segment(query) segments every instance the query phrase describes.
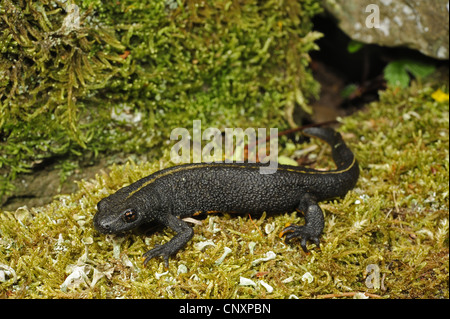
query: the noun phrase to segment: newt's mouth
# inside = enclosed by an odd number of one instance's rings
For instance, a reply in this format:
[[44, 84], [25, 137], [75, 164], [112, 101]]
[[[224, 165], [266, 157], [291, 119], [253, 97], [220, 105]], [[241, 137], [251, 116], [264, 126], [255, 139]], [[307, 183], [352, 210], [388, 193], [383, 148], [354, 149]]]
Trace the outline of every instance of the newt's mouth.
[[107, 217], [112, 215], [109, 215], [101, 214], [99, 211], [95, 215], [93, 220], [94, 228], [98, 231], [103, 234], [110, 234], [117, 233], [119, 232], [115, 231], [114, 226], [115, 220]]
[[97, 213], [94, 217], [93, 221], [94, 227], [96, 230], [103, 234], [111, 234], [112, 232], [110, 225], [109, 225], [105, 223], [99, 218], [99, 214]]

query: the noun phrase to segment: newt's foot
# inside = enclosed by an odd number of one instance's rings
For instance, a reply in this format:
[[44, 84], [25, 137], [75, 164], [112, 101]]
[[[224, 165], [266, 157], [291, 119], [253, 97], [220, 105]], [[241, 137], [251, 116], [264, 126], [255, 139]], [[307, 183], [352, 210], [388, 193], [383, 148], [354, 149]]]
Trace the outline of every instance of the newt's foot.
[[308, 241], [312, 242], [318, 247], [320, 247], [320, 243], [319, 236], [316, 231], [310, 227], [304, 226], [291, 225], [284, 228], [280, 234], [280, 238], [281, 237], [285, 236], [285, 242], [287, 243], [293, 239], [300, 239], [300, 244], [302, 248], [305, 252], [308, 252], [306, 245]]
[[162, 245], [155, 245], [155, 248], [152, 249], [146, 252], [143, 256], [145, 258], [144, 262], [144, 266], [153, 258], [160, 256], [163, 257], [164, 261], [165, 268], [168, 268], [169, 264], [168, 262], [169, 260], [170, 255], [174, 254], [173, 253], [169, 247], [166, 244]]

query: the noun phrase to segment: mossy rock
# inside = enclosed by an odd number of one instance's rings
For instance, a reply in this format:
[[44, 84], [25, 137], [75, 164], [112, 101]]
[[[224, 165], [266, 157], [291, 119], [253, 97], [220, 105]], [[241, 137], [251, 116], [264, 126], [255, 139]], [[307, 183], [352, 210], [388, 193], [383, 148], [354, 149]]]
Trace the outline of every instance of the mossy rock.
[[5, 178], [0, 181], [0, 195], [11, 191], [11, 182], [19, 173], [28, 172], [49, 158], [56, 158], [67, 171], [74, 168], [66, 162], [107, 153], [124, 152], [153, 158], [162, 154], [161, 147], [175, 127], [191, 127], [194, 119], [202, 120], [203, 125], [217, 127], [287, 127], [285, 113], [291, 114], [296, 105], [308, 112], [307, 100], [317, 94], [318, 87], [309, 70], [309, 51], [317, 48], [314, 41], [322, 35], [312, 30], [311, 18], [321, 10], [318, 1], [267, 1], [262, 6], [253, 1], [209, 1], [129, 0], [106, 2], [91, 0], [77, 1], [28, 0], [18, 1], [2, 0], [0, 8], [0, 152], [0, 173]]

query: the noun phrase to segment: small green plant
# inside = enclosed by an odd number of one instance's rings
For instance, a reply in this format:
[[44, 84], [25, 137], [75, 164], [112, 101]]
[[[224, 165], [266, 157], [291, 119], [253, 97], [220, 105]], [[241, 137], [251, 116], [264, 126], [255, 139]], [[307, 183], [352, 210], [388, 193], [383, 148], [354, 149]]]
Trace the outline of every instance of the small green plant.
[[[388, 63], [383, 72], [385, 80], [386, 80], [389, 86], [404, 88], [408, 87], [411, 76], [419, 79], [424, 78], [434, 72], [435, 66], [431, 64], [411, 59], [400, 59]], [[355, 40], [350, 40], [347, 46], [347, 51], [351, 54], [358, 52], [365, 46], [365, 44]], [[353, 85], [349, 85], [344, 91], [342, 96], [347, 97], [352, 93]]]
[[365, 44], [361, 42], [354, 40], [350, 40], [350, 41], [347, 46], [347, 51], [352, 54], [357, 52], [361, 50], [364, 46]]
[[404, 88], [408, 87], [410, 79], [410, 75], [420, 79], [424, 78], [434, 72], [435, 68], [433, 65], [415, 60], [409, 59], [401, 59], [389, 63], [385, 68], [383, 72], [386, 80], [389, 86], [396, 87]]

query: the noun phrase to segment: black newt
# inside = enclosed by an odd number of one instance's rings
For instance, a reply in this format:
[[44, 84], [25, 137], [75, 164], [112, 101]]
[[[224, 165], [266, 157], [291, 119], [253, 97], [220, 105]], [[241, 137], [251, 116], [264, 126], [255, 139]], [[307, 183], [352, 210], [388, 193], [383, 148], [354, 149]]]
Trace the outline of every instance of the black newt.
[[200, 163], [175, 166], [156, 172], [132, 184], [101, 200], [97, 206], [98, 211], [94, 218], [94, 226], [102, 234], [120, 234], [151, 222], [155, 222], [176, 231], [176, 235], [167, 243], [155, 247], [144, 254], [144, 265], [154, 257], [162, 256], [167, 267], [169, 257], [174, 255], [187, 244], [194, 234], [193, 229], [181, 219], [195, 215], [199, 212], [226, 212], [251, 214], [255, 213], [280, 214], [296, 210], [304, 213], [305, 225], [291, 225], [285, 228], [280, 235], [285, 236], [286, 240], [299, 239], [302, 250], [307, 251], [306, 245], [309, 240], [319, 247], [319, 239], [324, 227], [324, 217], [318, 202], [344, 196], [356, 184], [359, 174], [359, 168], [356, 158], [344, 142], [340, 134], [329, 128], [319, 128], [313, 127], [302, 130], [304, 134], [322, 139], [332, 147], [332, 156], [337, 168], [329, 171], [320, 171], [303, 167], [279, 165], [274, 174], [261, 174], [260, 169], [265, 164], [255, 163]]

